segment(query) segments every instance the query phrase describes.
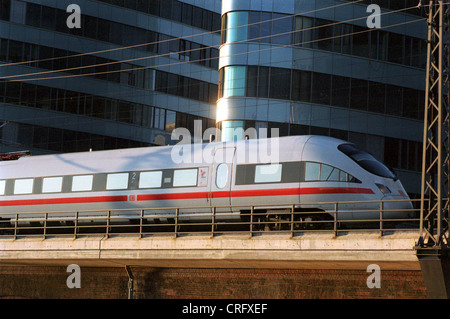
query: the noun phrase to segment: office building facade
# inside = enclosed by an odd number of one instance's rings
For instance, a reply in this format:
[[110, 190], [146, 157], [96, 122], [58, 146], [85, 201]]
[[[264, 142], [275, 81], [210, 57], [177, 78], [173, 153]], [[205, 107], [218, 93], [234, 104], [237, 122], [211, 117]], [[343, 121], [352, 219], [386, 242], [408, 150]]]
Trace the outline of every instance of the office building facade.
[[215, 107], [218, 89], [218, 61], [220, 38], [220, 19], [221, 1], [181, 0], [80, 0], [75, 2], [81, 11], [79, 27], [69, 28], [70, 24], [76, 25], [77, 11], [67, 10], [74, 0], [0, 0], [0, 153], [28, 149], [34, 154], [62, 152], [70, 152], [171, 144], [170, 134], [175, 127], [186, 127], [193, 130], [194, 119], [201, 120], [204, 127], [215, 126]]
[[[244, 138], [248, 128], [267, 128], [269, 137], [272, 128], [278, 128], [280, 136], [308, 134], [328, 135], [350, 141], [367, 150], [396, 170], [410, 194], [420, 194], [420, 179], [423, 125], [427, 27], [423, 13], [416, 6], [416, 1], [361, 1], [357, 3], [349, 1], [299, 0], [254, 0], [250, 1], [231, 0], [223, 2], [222, 19], [223, 32], [221, 40], [219, 74], [219, 99], [217, 105], [217, 122], [223, 133], [224, 140]], [[367, 9], [372, 2], [380, 7], [380, 28], [369, 28], [367, 22], [372, 12]]]

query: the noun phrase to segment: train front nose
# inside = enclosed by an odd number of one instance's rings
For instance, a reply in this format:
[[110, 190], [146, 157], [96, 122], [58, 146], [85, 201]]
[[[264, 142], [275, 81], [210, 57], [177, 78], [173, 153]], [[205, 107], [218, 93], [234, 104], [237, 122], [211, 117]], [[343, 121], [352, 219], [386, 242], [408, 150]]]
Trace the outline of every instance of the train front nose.
[[376, 185], [379, 189], [381, 193], [381, 203], [383, 211], [383, 218], [390, 219], [397, 219], [414, 218], [414, 211], [412, 203], [409, 197], [403, 187], [399, 180], [396, 181], [388, 182], [381, 183], [383, 184], [376, 183]]
[[414, 209], [412, 203], [410, 199], [407, 195], [387, 195], [382, 198], [381, 204], [383, 211], [383, 218], [390, 219], [406, 219], [414, 217]]

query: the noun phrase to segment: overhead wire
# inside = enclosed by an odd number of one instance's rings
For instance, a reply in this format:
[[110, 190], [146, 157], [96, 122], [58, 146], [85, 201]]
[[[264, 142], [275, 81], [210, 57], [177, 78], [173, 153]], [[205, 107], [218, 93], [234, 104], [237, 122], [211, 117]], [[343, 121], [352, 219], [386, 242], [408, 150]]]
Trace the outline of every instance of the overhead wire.
[[[168, 66], [208, 61], [214, 59], [218, 59], [221, 57], [212, 57], [201, 59], [193, 60], [142, 67], [134, 67], [130, 69], [106, 71], [102, 72], [94, 72], [83, 74], [76, 74], [51, 77], [46, 77], [15, 80], [18, 81], [33, 81], [57, 79], [107, 74], [142, 70], [147, 69], [155, 69]], [[111, 62], [71, 68], [45, 71], [27, 74], [22, 74], [0, 77], [0, 80], [4, 80], [35, 75], [58, 73], [59, 72], [78, 70], [88, 68], [97, 67], [121, 63], [127, 63], [135, 61], [159, 57], [169, 56], [173, 54], [180, 54], [205, 49], [204, 47], [199, 49], [186, 50], [175, 52], [171, 52], [159, 55]], [[379, 28], [365, 30], [324, 38], [303, 42], [302, 45], [314, 43], [338, 38], [342, 38], [371, 31], [390, 28], [417, 22], [423, 21], [426, 19], [424, 18], [404, 22]], [[360, 17], [362, 18], [357, 18], [323, 25], [305, 29], [291, 31], [245, 40], [232, 42], [233, 44], [240, 43], [248, 43], [251, 41], [291, 34], [298, 32], [302, 32], [319, 28], [332, 26], [362, 19], [366, 19], [368, 17]], [[298, 47], [297, 44], [290, 44], [286, 45], [277, 45], [269, 48], [251, 51], [229, 55], [225, 57], [254, 53], [270, 50], [274, 50], [285, 47]], [[408, 10], [415, 7], [410, 7], [393, 11], [385, 12], [383, 14], [390, 14]]]
[[[131, 93], [134, 97], [135, 95], [135, 89], [130, 89], [130, 95]], [[80, 97], [89, 96], [95, 96], [92, 94], [87, 94], [83, 96], [83, 95]], [[58, 100], [64, 100], [69, 99], [71, 98], [63, 98], [61, 99]], [[386, 76], [380, 76], [380, 78], [386, 78]], [[403, 74], [399, 75], [397, 76], [406, 76]], [[376, 78], [372, 77], [372, 80]], [[123, 95], [122, 93], [124, 92], [121, 92], [121, 95]], [[321, 39], [319, 40], [323, 40], [325, 39]], [[309, 59], [311, 58], [307, 58], [305, 59]], [[390, 27], [392, 26], [387, 26]], [[342, 35], [345, 36], [347, 35]], [[170, 87], [165, 87], [168, 88]], [[104, 92], [107, 93], [109, 92]], [[353, 64], [354, 66], [354, 63]]]
[[[63, 118], [67, 117], [68, 118], [74, 115], [79, 116], [86, 117], [97, 117], [94, 115], [100, 115], [93, 113], [88, 115], [84, 114], [75, 113], [67, 112], [63, 115], [59, 115], [58, 117]], [[281, 99], [271, 98], [271, 106], [282, 105], [292, 102], [291, 100], [287, 100]], [[124, 95], [126, 96], [130, 95], [134, 97], [139, 97], [139, 95], [136, 95], [136, 89], [131, 89]], [[410, 74], [410, 75], [401, 73], [394, 76], [389, 76], [390, 78], [395, 77], [406, 77], [417, 76], [417, 74]], [[79, 98], [90, 97], [96, 97], [90, 93], [85, 95], [80, 95]], [[151, 105], [145, 105], [141, 103], [136, 103], [145, 107], [146, 106], [154, 108], [162, 108], [157, 106]], [[102, 118], [104, 120], [118, 122], [122, 121], [116, 119]], [[66, 97], [57, 99], [59, 101], [70, 100], [72, 97]], [[301, 103], [305, 102], [318, 104], [313, 101], [295, 101], [295, 102]], [[378, 78], [386, 78], [386, 76], [380, 76], [378, 77], [372, 77], [371, 80], [375, 80]], [[372, 111], [374, 114], [378, 114], [395, 115], [395, 114], [384, 113], [380, 113]], [[356, 108], [352, 108], [350, 107], [345, 110], [349, 110], [360, 111]], [[258, 104], [247, 104], [247, 106], [258, 106]], [[329, 106], [333, 105], [317, 103], [320, 105]], [[313, 120], [324, 120], [328, 118], [318, 119], [317, 117]], [[161, 92], [150, 91], [155, 94], [159, 94]], [[129, 101], [123, 101], [123, 103], [134, 103]], [[36, 116], [28, 119], [32, 119], [36, 120]], [[148, 91], [140, 93], [143, 94], [147, 94]], [[56, 99], [51, 99], [50, 99], [47, 101], [52, 101]], [[180, 112], [175, 110], [168, 110], [171, 111]], [[46, 119], [48, 117], [42, 117], [42, 119]], [[123, 98], [123, 92], [120, 92]], [[111, 97], [107, 97], [111, 99], [116, 99]], [[54, 110], [48, 109], [49, 112]], [[344, 118], [352, 118], [347, 116]], [[128, 123], [122, 122], [128, 124], [134, 124], [132, 123]], [[352, 63], [353, 66], [357, 64]], [[414, 118], [410, 118], [410, 119], [414, 120]], [[81, 124], [78, 121], [77, 124]], [[122, 101], [116, 100], [118, 102]], [[204, 117], [203, 115], [199, 117]], [[54, 117], [51, 118], [54, 119]]]
[[[35, 75], [60, 72], [80, 69], [91, 68], [97, 66], [104, 66], [121, 63], [125, 63], [142, 60], [168, 56], [175, 54], [185, 53], [219, 47], [221, 45], [214, 45], [212, 46], [206, 46], [199, 48], [174, 52], [170, 52], [162, 54], [143, 57], [125, 60], [121, 60], [105, 63], [89, 65], [72, 68], [44, 71], [40, 72], [3, 77], [0, 79], [4, 79], [18, 77], [29, 75]], [[149, 45], [153, 45], [201, 35], [215, 33], [218, 31], [213, 31], [177, 38], [169, 39], [147, 43], [111, 49], [84, 53], [46, 59], [25, 61], [5, 64], [0, 64], [0, 67], [35, 63], [59, 59], [76, 57], [104, 52], [120, 50], [132, 48]], [[322, 8], [310, 11], [280, 17], [243, 25], [227, 29], [228, 30], [250, 26], [288, 18], [316, 12], [351, 4], [359, 3], [364, 0], [355, 0], [357, 1]], [[359, 20], [367, 18], [365, 17], [361, 17], [313, 27], [300, 30], [296, 30], [254, 38], [250, 39], [253, 41], [272, 37], [285, 35], [297, 32], [302, 32], [319, 28], [331, 26]], [[396, 13], [416, 8], [416, 6], [413, 6], [383, 13], [379, 16], [386, 14]], [[186, 63], [217, 59], [220, 57], [218, 57], [189, 61], [184, 61], [181, 63]], [[248, 40], [234, 41], [233, 43], [247, 42]], [[357, 33], [351, 33], [339, 36], [343, 37]], [[316, 41], [329, 40], [327, 39], [318, 39]], [[117, 70], [111, 72], [118, 72], [122, 71]], [[151, 67], [158, 67], [157, 65]]]
[[[11, 76], [1, 77], [0, 79], [7, 79], [11, 78], [35, 75], [46, 74], [90, 68], [104, 66], [121, 63], [126, 63], [153, 58], [169, 56], [175, 54], [182, 54], [195, 51], [200, 51], [209, 48], [214, 48], [221, 45], [212, 46], [175, 52], [171, 52], [158, 55], [154, 55], [147, 57], [143, 57], [132, 59], [115, 61], [106, 63], [96, 64], [83, 66], [72, 68], [45, 71], [33, 73], [13, 75]], [[341, 24], [367, 18], [363, 17], [323, 25], [300, 30], [296, 30], [260, 37], [249, 39], [252, 41], [273, 37], [291, 34], [297, 32], [302, 32], [319, 28]], [[218, 57], [211, 57], [213, 58], [208, 58], [189, 61], [184, 61], [179, 63], [189, 63], [200, 62], [220, 58]], [[406, 8], [384, 13], [382, 14], [387, 14], [399, 12], [413, 8], [413, 7]], [[262, 23], [266, 23], [269, 21], [283, 19], [287, 17], [283, 17], [281, 18], [271, 19], [255, 23], [253, 24]], [[129, 71], [132, 69], [127, 69], [125, 70], [120, 70], [108, 71], [113, 73]], [[338, 36], [339, 37], [343, 37], [359, 33], [356, 32]], [[234, 41], [233, 43], [247, 42], [248, 40]], [[311, 42], [318, 41], [329, 40], [329, 38], [324, 39], [318, 39]], [[86, 75], [104, 74], [105, 72], [101, 73], [91, 73]], [[169, 41], [175, 41], [176, 39], [164, 40], [160, 42]], [[155, 68], [159, 67], [158, 65], [147, 68]], [[170, 63], [170, 65], [175, 65], [178, 63]], [[253, 25], [251, 23], [243, 26]], [[21, 63], [28, 63], [26, 62], [18, 62]], [[292, 16], [298, 16], [298, 14]], [[70, 55], [65, 57], [71, 57]], [[161, 66], [167, 66], [166, 64]]]
[[[172, 66], [207, 61], [213, 59], [219, 59], [219, 57], [208, 58], [186, 61], [182, 61], [174, 63], [158, 64], [160, 65], [135, 67], [127, 69], [115, 70], [99, 72], [94, 72], [83, 74], [73, 74], [50, 77], [26, 78], [15, 79], [15, 78], [35, 75], [48, 74], [82, 69], [102, 66], [121, 63], [127, 63], [131, 61], [146, 59], [146, 58], [140, 58], [113, 62], [67, 69], [53, 70], [29, 74], [11, 75], [13, 76], [0, 77], [0, 80], [12, 82], [37, 81], [72, 78], [93, 76], [94, 75], [102, 75], [116, 73], [138, 71], [148, 69], [155, 69]], [[291, 47], [297, 47], [296, 45], [290, 44], [288, 45], [280, 45], [272, 46], [269, 48], [261, 49], [240, 53], [236, 53], [220, 57], [220, 58], [227, 58], [235, 56], [245, 55], [255, 53], [274, 50]], [[338, 38], [342, 38], [354, 35], [373, 31], [374, 29], [369, 29], [331, 37], [312, 40], [310, 41], [302, 42], [302, 45], [315, 43], [317, 42], [330, 40]], [[385, 29], [417, 22], [423, 21], [426, 19], [419, 19], [400, 23], [376, 29], [376, 30]], [[271, 38], [282, 34], [272, 35]], [[164, 55], [176, 54], [178, 53], [170, 53]], [[248, 43], [248, 40], [244, 42]]]
[[[146, 46], [158, 44], [178, 40], [183, 40], [188, 39], [194, 37], [198, 37], [217, 33], [222, 31], [220, 30], [216, 30], [214, 31], [204, 32], [191, 35], [158, 41], [128, 46], [122, 46], [117, 48], [101, 50], [71, 55], [60, 57], [56, 57], [44, 59], [36, 60], [25, 61], [3, 64], [0, 65], [0, 69], [2, 67], [17, 65], [36, 63], [40, 62], [49, 61], [66, 58], [77, 57], [88, 55], [111, 52], [130, 49]], [[310, 14], [325, 10], [331, 9], [342, 6], [358, 3], [365, 0], [356, 0], [353, 2], [349, 2], [342, 4], [322, 8], [304, 12], [285, 16], [244, 25], [239, 26], [235, 28], [238, 28], [259, 24], [288, 18], [304, 14]], [[215, 46], [209, 46], [212, 47], [217, 47]]]
[[[355, 32], [350, 34], [346, 34], [338, 36], [339, 37], [345, 37], [354, 34], [371, 31], [372, 30], [364, 30], [366, 31]], [[325, 40], [336, 38], [337, 37], [331, 37], [329, 38], [323, 39], [319, 39], [311, 41], [310, 42], [324, 41]], [[306, 29], [302, 29], [304, 30], [298, 30], [287, 32], [289, 33], [306, 31]], [[340, 21], [342, 22], [337, 22], [329, 25], [333, 25], [341, 23], [345, 23], [347, 21]], [[87, 76], [95, 74], [100, 74], [98, 73], [95, 73], [91, 74], [84, 74], [79, 76]], [[422, 19], [411, 21], [407, 23], [409, 23], [418, 22], [416, 21], [421, 21]], [[395, 25], [394, 25], [386, 27], [386, 28], [395, 26], [403, 24], [404, 23], [400, 23]], [[409, 7], [411, 8], [407, 8], [399, 10], [397, 11], [407, 10], [415, 7]], [[282, 34], [276, 34], [274, 35], [270, 35], [270, 37], [274, 37]], [[323, 27], [328, 26], [328, 25], [321, 25], [323, 26], [313, 27], [316, 28]], [[192, 62], [196, 62], [194, 61], [184, 61], [180, 63]], [[265, 21], [257, 22], [260, 23], [266, 23], [267, 21], [266, 19]], [[387, 12], [383, 14], [393, 13], [395, 13], [391, 11]], [[128, 71], [137, 70], [135, 69], [129, 69]], [[296, 14], [292, 16], [297, 16], [301, 14]], [[361, 19], [363, 18], [358, 18], [356, 19], [351, 19], [354, 20]], [[50, 79], [48, 78], [43, 78], [43, 80]], [[128, 70], [119, 70], [122, 72]], [[175, 39], [171, 39], [167, 41], [171, 41]], [[174, 63], [170, 64], [167, 65], [174, 65]], [[60, 69], [55, 71], [60, 72]], [[293, 45], [286, 45], [287, 47]], [[258, 50], [255, 52], [261, 51], [263, 50]], [[87, 67], [92, 67], [93, 65], [89, 66]], [[271, 48], [273, 49], [277, 48], [276, 46], [275, 48]], [[157, 66], [152, 66], [155, 67], [159, 67]], [[281, 17], [283, 18], [287, 18], [285, 17]], [[182, 52], [184, 51], [180, 51], [180, 53]], [[279, 103], [283, 103], [285, 102], [281, 102]], [[243, 42], [247, 42], [247, 39], [246, 41]], [[276, 19], [282, 19], [278, 18]], [[22, 81], [24, 81], [23, 78]], [[351, 4], [353, 3], [348, 3]], [[322, 10], [324, 9], [323, 7]], [[362, 17], [365, 18], [367, 17]], [[25, 63], [27, 62], [22, 62]]]
[[[341, 35], [341, 37], [343, 37], [355, 34], [361, 33], [363, 32], [356, 32], [349, 34]], [[322, 41], [332, 39], [333, 37], [329, 38], [322, 39], [314, 40], [316, 41]], [[294, 32], [299, 32], [306, 31], [305, 29], [303, 30], [297, 30]], [[283, 35], [281, 34], [274, 34], [276, 35], [272, 35], [269, 37], [274, 37], [278, 35]], [[265, 23], [268, 21], [266, 20], [258, 23]], [[60, 72], [63, 70], [55, 70], [55, 72]], [[172, 54], [174, 54], [174, 53], [171, 53], [162, 55], [161, 56]], [[170, 40], [165, 40], [167, 41], [171, 41], [175, 39], [168, 39]], [[88, 67], [92, 67], [96, 65], [89, 65], [91, 66], [86, 66]], [[86, 55], [90, 53], [86, 53], [84, 54], [79, 54], [82, 55]], [[324, 26], [320, 26], [320, 27], [324, 27], [328, 25], [322, 25]], [[394, 25], [392, 26], [388, 26], [391, 27], [396, 26]], [[121, 61], [116, 62], [119, 63], [121, 63]], [[368, 30], [366, 31], [370, 31], [372, 30]], [[60, 58], [64, 58], [66, 57], [62, 57]], [[101, 66], [101, 63], [100, 65], [97, 66]], [[313, 42], [315, 42], [314, 41], [310, 41]], [[126, 62], [126, 61], [127, 60], [123, 61]], [[142, 44], [145, 45], [147, 44]], [[205, 48], [200, 48], [203, 49]], [[182, 52], [181, 50], [180, 53]], [[27, 62], [22, 62], [25, 63]], [[286, 102], [281, 102], [284, 103]], [[348, 118], [350, 117], [345, 117]]]

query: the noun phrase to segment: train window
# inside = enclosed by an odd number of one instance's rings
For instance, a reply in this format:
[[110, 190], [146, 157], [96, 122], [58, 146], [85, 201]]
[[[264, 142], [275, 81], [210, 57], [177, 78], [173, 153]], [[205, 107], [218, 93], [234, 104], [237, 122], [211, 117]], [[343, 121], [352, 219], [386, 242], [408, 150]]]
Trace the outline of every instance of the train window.
[[108, 174], [107, 177], [106, 189], [109, 190], [115, 190], [126, 189], [128, 188], [128, 184], [129, 174], [127, 173], [115, 173], [113, 174]]
[[5, 180], [1, 180], [0, 183], [0, 196], [3, 195], [5, 195], [6, 186], [6, 182]]
[[328, 181], [343, 182], [347, 182], [360, 183], [360, 181], [351, 175], [343, 171], [331, 166], [324, 164], [309, 162], [305, 162], [305, 181]]
[[161, 187], [162, 179], [162, 171], [154, 171], [152, 172], [141, 172], [140, 175], [139, 184], [139, 188], [157, 188]]
[[25, 194], [32, 194], [33, 190], [33, 179], [17, 179], [19, 180], [15, 180], [14, 187], [14, 194], [22, 195]]
[[[273, 182], [290, 183], [297, 183], [303, 180], [304, 163], [300, 162], [286, 162], [275, 165], [259, 165], [258, 172], [257, 174], [256, 172], [258, 164], [237, 165], [236, 169], [235, 180], [236, 185], [248, 185], [256, 183], [269, 183]], [[263, 173], [270, 173], [271, 168], [273, 171], [273, 175], [269, 174], [261, 174]], [[266, 172], [264, 170], [263, 166], [266, 166]]]
[[318, 163], [306, 162], [305, 167], [305, 181], [317, 181], [319, 180], [320, 172], [320, 164]]
[[63, 177], [47, 177], [49, 178], [44, 178], [43, 181], [42, 192], [45, 193], [50, 193], [61, 192], [62, 188]]
[[330, 174], [327, 179], [329, 181], [339, 181], [340, 179], [340, 173], [341, 171], [339, 169], [335, 168], [333, 168], [332, 172]]
[[244, 185], [253, 184], [254, 182], [255, 169], [255, 165], [251, 164], [249, 165], [237, 165], [236, 167], [235, 182], [236, 185]]
[[323, 181], [330, 181], [330, 177], [332, 172], [333, 172], [334, 168], [328, 165], [322, 164], [321, 165], [320, 176], [320, 180]]
[[181, 187], [196, 186], [197, 184], [197, 178], [198, 174], [197, 169], [183, 169], [181, 170], [175, 170], [174, 172], [173, 183], [173, 187]]
[[298, 162], [284, 162], [286, 163], [282, 163], [282, 177], [281, 181], [284, 183], [298, 183], [303, 178], [304, 168], [304, 163]]
[[93, 175], [85, 175], [81, 176], [73, 176], [72, 185], [72, 191], [90, 191], [92, 190], [93, 180]]
[[228, 169], [227, 164], [223, 163], [217, 167], [216, 176], [216, 186], [221, 189], [222, 188], [223, 188], [227, 185], [228, 179]]
[[281, 164], [270, 164], [268, 165], [258, 165], [256, 166], [255, 175], [255, 183], [264, 183], [277, 182], [281, 182], [281, 178], [282, 168]]

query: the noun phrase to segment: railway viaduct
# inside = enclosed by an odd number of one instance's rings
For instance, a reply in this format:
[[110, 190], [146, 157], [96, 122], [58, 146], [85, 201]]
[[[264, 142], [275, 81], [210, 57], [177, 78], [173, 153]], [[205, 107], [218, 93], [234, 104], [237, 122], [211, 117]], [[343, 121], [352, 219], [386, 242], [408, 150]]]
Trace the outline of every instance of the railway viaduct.
[[[250, 236], [246, 234], [189, 235], [175, 237], [163, 235], [141, 237], [137, 236], [81, 236], [76, 238], [40, 237], [0, 239], [0, 298], [105, 298], [109, 299], [142, 298], [271, 298], [279, 299], [320, 298], [342, 299], [355, 298], [424, 298], [437, 296], [436, 289], [428, 278], [426, 266], [421, 265], [415, 249], [419, 235], [418, 230], [397, 230], [392, 232], [368, 231], [355, 231], [336, 234], [328, 232], [304, 232], [293, 237], [288, 234], [266, 233]], [[69, 288], [68, 283], [71, 275], [78, 275], [80, 288]], [[77, 274], [68, 269], [69, 264], [79, 266]]]

